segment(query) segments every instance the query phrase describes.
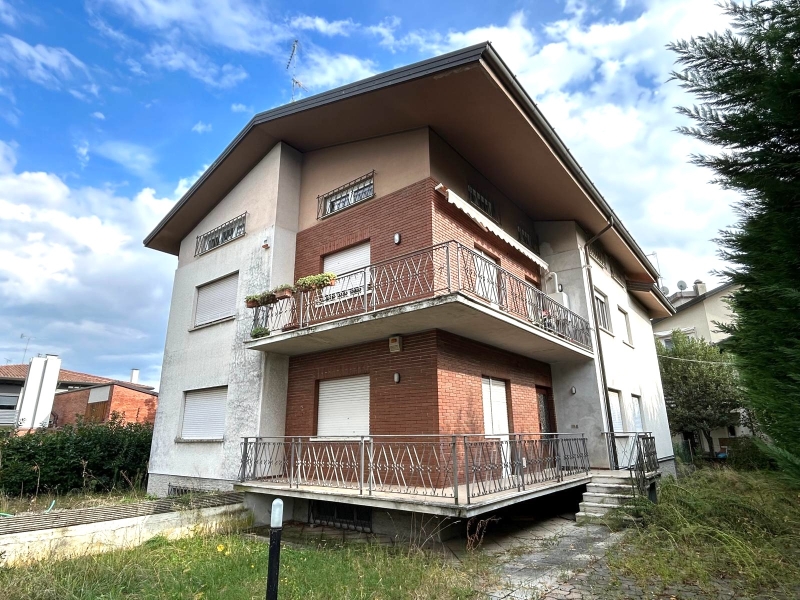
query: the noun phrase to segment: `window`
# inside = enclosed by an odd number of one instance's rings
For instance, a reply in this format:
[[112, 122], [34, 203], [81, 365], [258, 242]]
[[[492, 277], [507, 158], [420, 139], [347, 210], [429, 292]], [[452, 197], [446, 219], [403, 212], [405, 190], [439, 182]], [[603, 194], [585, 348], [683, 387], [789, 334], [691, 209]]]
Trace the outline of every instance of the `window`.
[[10, 393], [0, 392], [0, 409], [4, 409], [15, 410], [17, 402], [19, 398], [19, 393]]
[[731, 425], [727, 427], [729, 437], [736, 437], [736, 427]]
[[233, 219], [204, 234], [197, 236], [196, 245], [195, 256], [198, 256], [216, 248], [226, 243], [243, 236], [245, 233], [246, 212]]
[[535, 243], [532, 235], [528, 231], [524, 229], [520, 226], [518, 226], [518, 240], [525, 246], [533, 251], [538, 252], [538, 244]]
[[234, 274], [201, 286], [197, 288], [197, 297], [194, 323], [195, 327], [224, 319], [236, 314], [236, 300], [238, 281], [238, 273]]
[[317, 437], [364, 436], [369, 435], [370, 405], [370, 375], [361, 376], [319, 381], [319, 385], [317, 429]]
[[502, 380], [486, 377], [482, 377], [482, 394], [484, 418], [484, 433], [488, 435], [505, 436], [509, 435], [509, 422], [506, 389], [506, 382]]
[[323, 271], [333, 273], [337, 276], [336, 283], [324, 290], [324, 295], [319, 296], [320, 301], [324, 303], [340, 300], [363, 293], [363, 284], [369, 285], [370, 281], [364, 281], [371, 276], [369, 270], [343, 277], [345, 274], [364, 269], [370, 265], [371, 257], [370, 242], [366, 242], [328, 255], [323, 258]]
[[643, 409], [641, 396], [635, 395], [632, 394], [632, 407], [634, 427], [634, 431], [639, 432], [644, 432], [643, 415]]
[[372, 171], [325, 194], [318, 196], [318, 218], [323, 218], [371, 198], [374, 196], [374, 171]]
[[608, 306], [608, 300], [606, 295], [596, 289], [594, 297], [599, 328], [600, 327], [610, 332], [612, 331], [611, 325], [611, 321]]
[[629, 314], [623, 308], [618, 306], [618, 311], [622, 316], [625, 327], [623, 332], [626, 337], [623, 341], [632, 346], [632, 337], [630, 323]]
[[204, 389], [188, 391], [185, 394], [184, 406], [180, 438], [184, 440], [223, 440], [226, 402], [227, 398], [227, 387], [217, 387]]
[[612, 424], [614, 432], [621, 432], [625, 431], [621, 402], [621, 395], [619, 391], [609, 389], [608, 393]]
[[607, 258], [605, 252], [597, 244], [593, 244], [589, 246], [589, 253], [590, 257], [594, 259], [600, 265], [605, 268], [607, 263]]
[[470, 203], [495, 220], [498, 220], [497, 212], [494, 203], [476, 190], [472, 186], [468, 186], [468, 198]]

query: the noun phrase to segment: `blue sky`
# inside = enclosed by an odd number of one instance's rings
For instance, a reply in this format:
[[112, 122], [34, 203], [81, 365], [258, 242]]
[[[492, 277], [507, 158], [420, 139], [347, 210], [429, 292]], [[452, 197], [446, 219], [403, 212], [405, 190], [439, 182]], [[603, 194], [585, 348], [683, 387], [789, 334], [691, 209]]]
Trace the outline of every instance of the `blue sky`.
[[487, 2], [274, 2], [243, 0], [93, 0], [74, 2], [0, 0], [0, 364], [21, 362], [25, 334], [33, 338], [29, 351], [59, 353], [67, 368], [123, 378], [131, 367], [140, 367], [144, 381], [158, 383], [175, 258], [144, 249], [140, 241], [255, 113], [290, 101], [291, 87], [286, 62], [294, 38], [300, 42], [295, 74], [307, 95], [476, 42], [491, 40], [647, 253], [655, 250], [666, 284], [674, 290], [677, 279], [717, 281], [708, 271], [720, 267], [712, 240], [718, 229], [735, 222], [729, 206], [733, 196], [709, 184], [709, 174], [687, 163], [688, 154], [704, 149], [673, 131], [681, 122], [673, 106], [692, 102], [668, 77], [673, 58], [663, 46], [669, 41], [726, 27], [714, 0], [656, 0]]

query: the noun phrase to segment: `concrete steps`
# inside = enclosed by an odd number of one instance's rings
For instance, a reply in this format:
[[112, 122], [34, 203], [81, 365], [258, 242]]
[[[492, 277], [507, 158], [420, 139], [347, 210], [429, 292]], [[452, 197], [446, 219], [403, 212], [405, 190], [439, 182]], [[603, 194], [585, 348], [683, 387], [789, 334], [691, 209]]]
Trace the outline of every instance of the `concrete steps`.
[[[592, 475], [592, 482], [587, 484], [587, 489], [583, 496], [583, 501], [579, 504], [580, 510], [576, 515], [576, 520], [578, 524], [604, 522], [607, 514], [617, 508], [624, 506], [634, 498], [628, 473], [605, 473]], [[635, 518], [624, 515], [621, 520], [634, 522]]]

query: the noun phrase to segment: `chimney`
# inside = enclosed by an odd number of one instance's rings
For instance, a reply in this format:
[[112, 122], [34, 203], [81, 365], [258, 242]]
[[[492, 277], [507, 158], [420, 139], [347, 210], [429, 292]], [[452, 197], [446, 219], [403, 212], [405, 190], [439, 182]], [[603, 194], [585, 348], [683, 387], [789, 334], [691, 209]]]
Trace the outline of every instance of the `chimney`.
[[135, 384], [138, 383], [139, 379], [139, 369], [133, 368], [131, 371], [130, 378], [130, 382]]
[[706, 284], [698, 279], [694, 281], [694, 290], [698, 296], [705, 294], [707, 290]]

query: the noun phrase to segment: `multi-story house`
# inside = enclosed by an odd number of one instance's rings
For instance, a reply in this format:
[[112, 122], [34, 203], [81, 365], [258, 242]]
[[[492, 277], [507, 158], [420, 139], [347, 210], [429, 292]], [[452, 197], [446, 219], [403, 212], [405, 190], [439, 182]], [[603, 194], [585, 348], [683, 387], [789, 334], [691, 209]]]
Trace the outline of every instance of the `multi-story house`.
[[[391, 521], [414, 512], [466, 517], [569, 487], [586, 485], [593, 469], [627, 468], [639, 439], [664, 470], [674, 465], [650, 319], [671, 314], [671, 307], [656, 286], [657, 272], [490, 44], [482, 44], [392, 71], [257, 115], [145, 240], [145, 246], [178, 256], [150, 466], [149, 492], [165, 495], [172, 488], [232, 488], [245, 490], [251, 503], [281, 495], [287, 503], [285, 517], [377, 527], [388, 511], [400, 511]], [[328, 287], [296, 289], [290, 297], [265, 296], [258, 308], [245, 308], [245, 297], [325, 271], [337, 275]]]

